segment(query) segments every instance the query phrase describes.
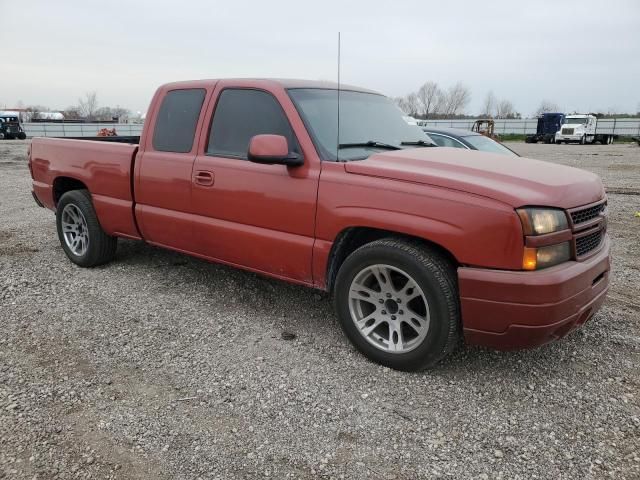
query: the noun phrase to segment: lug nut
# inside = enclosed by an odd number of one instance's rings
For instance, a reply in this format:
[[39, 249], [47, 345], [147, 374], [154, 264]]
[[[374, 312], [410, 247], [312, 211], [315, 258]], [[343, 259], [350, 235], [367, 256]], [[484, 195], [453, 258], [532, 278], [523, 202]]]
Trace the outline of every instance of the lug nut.
[[390, 298], [392, 295], [389, 293], [387, 293], [386, 296], [388, 298]]
[[382, 310], [381, 312], [383, 315], [387, 315], [385, 314], [387, 313], [386, 310]]
[[401, 299], [399, 297], [396, 301], [397, 303], [401, 303]]
[[379, 303], [382, 304], [384, 303], [384, 300], [383, 299], [379, 299]]
[[403, 315], [404, 313], [404, 311], [403, 310], [399, 310], [398, 313], [398, 314]]
[[396, 316], [394, 315], [392, 315], [391, 318], [392, 320], [396, 320]]

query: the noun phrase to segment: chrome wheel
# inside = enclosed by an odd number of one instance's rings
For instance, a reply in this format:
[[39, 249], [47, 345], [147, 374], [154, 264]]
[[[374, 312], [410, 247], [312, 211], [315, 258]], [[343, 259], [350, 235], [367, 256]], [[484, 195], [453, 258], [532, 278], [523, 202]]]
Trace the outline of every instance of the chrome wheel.
[[361, 335], [371, 344], [377, 348], [388, 353], [405, 353], [414, 349], [422, 343], [429, 329], [430, 317], [428, 301], [423, 291], [414, 279], [407, 273], [393, 266], [377, 264], [364, 268], [354, 278], [349, 289], [349, 310], [353, 321]]
[[61, 216], [61, 221], [62, 231], [66, 245], [71, 252], [77, 256], [83, 256], [87, 251], [89, 244], [89, 239], [87, 223], [83, 214], [79, 208], [73, 204], [69, 204], [64, 207]]

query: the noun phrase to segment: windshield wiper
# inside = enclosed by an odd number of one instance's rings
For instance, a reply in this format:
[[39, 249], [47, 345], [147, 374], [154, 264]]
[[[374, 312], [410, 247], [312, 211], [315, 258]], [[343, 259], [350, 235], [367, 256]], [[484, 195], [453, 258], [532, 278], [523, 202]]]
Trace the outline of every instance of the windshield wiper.
[[370, 147], [386, 149], [393, 150], [400, 150], [401, 148], [400, 146], [386, 143], [377, 141], [370, 140], [365, 142], [343, 143], [339, 144], [338, 146], [340, 149], [345, 148]]
[[414, 146], [433, 147], [438, 146], [434, 143], [431, 143], [427, 141], [423, 140], [419, 140], [417, 141], [405, 141], [401, 142], [401, 145]]

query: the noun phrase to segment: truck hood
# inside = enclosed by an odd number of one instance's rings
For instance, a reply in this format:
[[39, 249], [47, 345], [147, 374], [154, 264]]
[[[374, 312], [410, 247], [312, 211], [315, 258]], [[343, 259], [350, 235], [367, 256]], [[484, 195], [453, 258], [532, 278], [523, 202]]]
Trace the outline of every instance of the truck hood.
[[431, 185], [461, 191], [494, 199], [510, 205], [515, 208], [523, 206], [547, 206], [567, 209], [595, 202], [604, 197], [604, 189], [599, 176], [583, 170], [526, 158], [444, 147], [434, 147], [384, 152], [372, 155], [366, 160], [346, 162], [345, 169], [349, 173]]

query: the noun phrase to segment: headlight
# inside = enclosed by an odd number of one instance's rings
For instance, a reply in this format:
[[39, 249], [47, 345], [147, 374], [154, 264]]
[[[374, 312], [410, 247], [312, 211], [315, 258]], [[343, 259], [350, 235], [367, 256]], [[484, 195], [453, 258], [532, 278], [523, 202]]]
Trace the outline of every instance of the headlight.
[[523, 264], [523, 270], [536, 270], [553, 266], [564, 262], [570, 260], [571, 253], [569, 241], [559, 244], [535, 248], [524, 247]]
[[521, 220], [525, 235], [539, 235], [551, 233], [562, 230], [567, 229], [568, 225], [566, 214], [563, 210], [539, 208], [525, 208], [516, 210]]

